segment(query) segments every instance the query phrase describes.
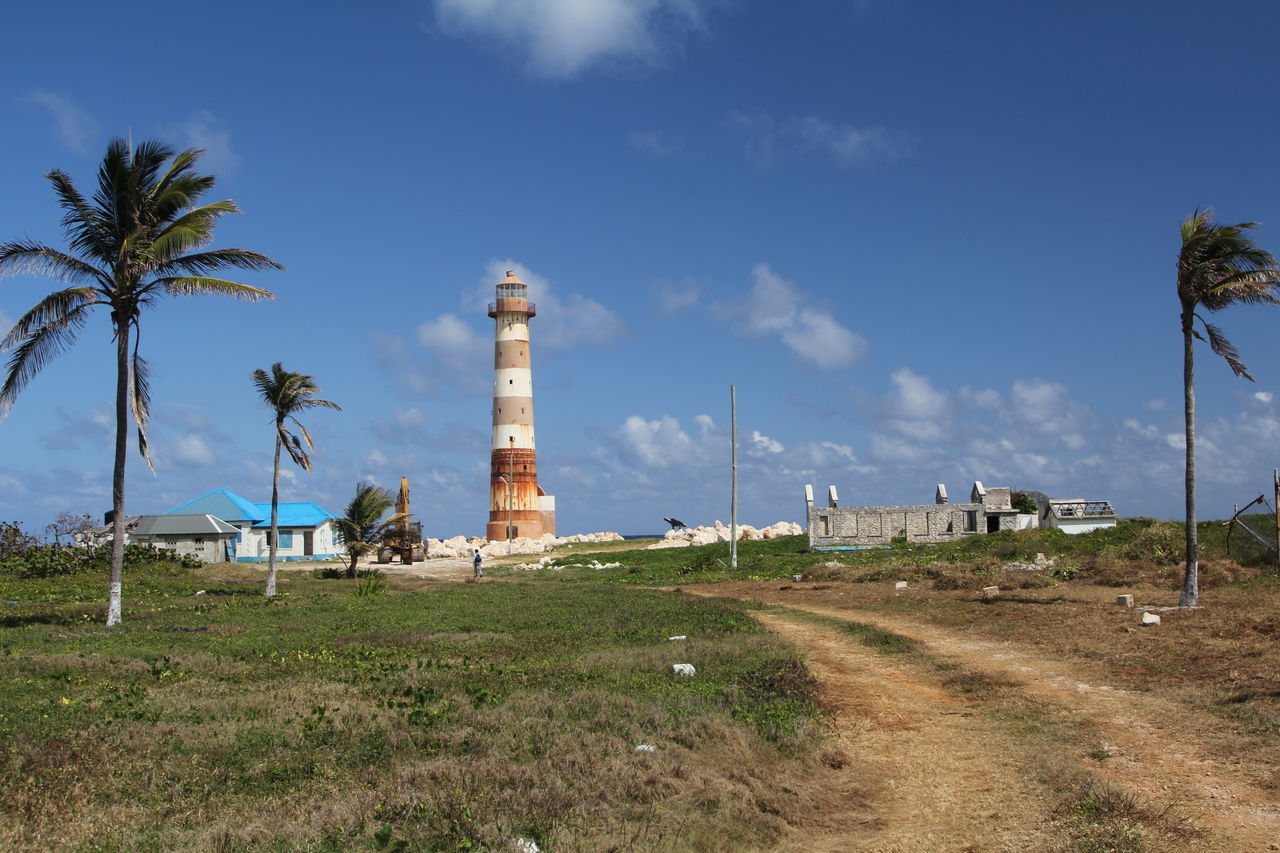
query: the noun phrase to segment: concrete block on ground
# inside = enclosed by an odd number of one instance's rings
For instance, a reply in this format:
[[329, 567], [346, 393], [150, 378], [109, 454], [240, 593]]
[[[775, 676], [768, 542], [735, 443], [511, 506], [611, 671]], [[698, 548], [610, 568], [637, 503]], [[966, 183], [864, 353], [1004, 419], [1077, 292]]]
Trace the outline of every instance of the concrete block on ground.
[[668, 637], [668, 641], [682, 641], [687, 640], [687, 635], [676, 635]]
[[1140, 625], [1147, 626], [1159, 625], [1161, 622], [1161, 617], [1156, 614], [1148, 612], [1144, 612], [1141, 618]]
[[672, 667], [673, 674], [679, 676], [692, 676], [696, 674], [696, 669], [692, 664], [684, 663], [677, 664], [673, 664]]
[[639, 744], [635, 746], [634, 751], [638, 752], [657, 753], [657, 747], [652, 744]]
[[906, 590], [909, 588], [907, 581], [898, 581], [895, 585], [895, 590]]
[[793, 582], [803, 582], [804, 578], [803, 574], [797, 574], [793, 576]]
[[1122, 607], [1130, 608], [1134, 607], [1134, 596], [1131, 594], [1122, 594], [1117, 597], [1116, 604]]
[[984, 599], [991, 599], [997, 597], [1000, 591], [998, 586], [988, 586], [981, 589], [980, 597]]

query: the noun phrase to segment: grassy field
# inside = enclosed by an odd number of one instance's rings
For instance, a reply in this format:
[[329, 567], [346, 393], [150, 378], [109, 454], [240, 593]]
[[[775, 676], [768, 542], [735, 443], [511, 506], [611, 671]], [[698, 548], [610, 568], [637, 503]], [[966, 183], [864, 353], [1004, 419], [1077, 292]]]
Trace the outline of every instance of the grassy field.
[[[102, 625], [102, 580], [78, 577], [39, 581], [0, 579], [0, 674], [8, 688], [0, 696], [0, 844], [4, 849], [235, 850], [504, 850], [523, 837], [547, 849], [767, 849], [796, 797], [763, 780], [803, 775], [818, 758], [808, 734], [816, 715], [810, 679], [794, 653], [759, 628], [740, 606], [602, 585], [456, 584], [292, 578], [282, 601], [264, 601], [259, 583], [217, 581], [198, 570], [160, 575], [135, 571], [126, 584], [126, 623], [108, 632]], [[688, 662], [699, 670], [693, 678], [672, 677], [670, 664]]]
[[[1138, 582], [1180, 584], [1184, 525], [1147, 519], [1127, 519], [1114, 528], [1083, 535], [1068, 535], [1056, 529], [996, 533], [935, 545], [911, 545], [901, 541], [888, 548], [808, 553], [804, 535], [739, 543], [738, 569], [730, 569], [729, 544], [651, 550], [630, 546], [594, 556], [601, 563], [620, 563], [619, 568], [590, 569], [591, 556], [581, 551], [559, 555], [548, 568], [530, 570], [536, 576], [572, 582], [599, 581], [625, 585], [662, 586], [737, 580], [785, 579], [799, 573], [818, 579], [861, 581], [900, 579], [938, 581], [976, 588], [1003, 574], [1005, 563], [1032, 561], [1038, 552], [1054, 559], [1054, 567], [1035, 578], [1023, 572], [1020, 581], [1044, 584], [1078, 580], [1105, 585], [1123, 585]], [[1246, 533], [1236, 530], [1228, 544], [1224, 525], [1217, 521], [1200, 523], [1202, 586], [1208, 588], [1259, 575], [1272, 567], [1275, 558]], [[1253, 516], [1253, 529], [1266, 530], [1275, 520]], [[505, 569], [513, 575], [522, 570]]]

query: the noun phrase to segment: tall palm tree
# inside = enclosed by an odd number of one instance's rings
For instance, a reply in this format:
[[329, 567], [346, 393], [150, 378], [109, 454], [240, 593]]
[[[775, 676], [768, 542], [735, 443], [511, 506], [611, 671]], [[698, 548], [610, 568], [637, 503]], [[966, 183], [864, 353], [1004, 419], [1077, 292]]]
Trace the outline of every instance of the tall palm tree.
[[372, 543], [403, 517], [397, 514], [386, 519], [382, 518], [394, 505], [395, 499], [388, 489], [369, 483], [357, 483], [354, 497], [345, 510], [345, 516], [334, 521], [343, 540], [350, 559], [347, 571], [348, 578], [355, 578], [358, 558], [376, 546]]
[[1248, 222], [1232, 225], [1219, 225], [1212, 220], [1212, 211], [1198, 209], [1181, 224], [1182, 245], [1178, 260], [1177, 291], [1181, 309], [1181, 327], [1184, 340], [1184, 376], [1186, 527], [1186, 563], [1180, 606], [1196, 606], [1198, 599], [1198, 543], [1195, 492], [1195, 411], [1193, 353], [1193, 338], [1205, 339], [1196, 328], [1196, 320], [1202, 326], [1212, 351], [1223, 357], [1236, 375], [1253, 381], [1234, 346], [1227, 340], [1219, 328], [1208, 323], [1197, 309], [1216, 312], [1234, 304], [1280, 304], [1280, 263], [1269, 253], [1257, 247], [1247, 234], [1258, 223]]
[[[275, 451], [274, 456], [268, 570], [265, 595], [273, 598], [276, 593], [276, 573], [275, 564], [278, 534], [278, 501], [281, 447], [285, 448], [294, 462], [310, 474], [313, 468], [311, 460], [303, 446], [314, 451], [314, 444], [307, 430], [297, 418], [298, 413], [316, 407], [325, 407], [341, 411], [339, 404], [313, 397], [320, 390], [311, 376], [284, 370], [280, 361], [272, 365], [270, 374], [260, 369], [255, 370], [249, 375], [266, 404], [273, 409], [275, 417]], [[286, 421], [292, 421], [302, 435], [301, 440], [287, 429]]]
[[0, 409], [6, 408], [51, 358], [69, 346], [95, 306], [108, 308], [116, 347], [115, 442], [113, 476], [113, 536], [107, 626], [121, 621], [121, 585], [125, 539], [124, 483], [129, 411], [138, 429], [138, 449], [153, 472], [146, 437], [150, 401], [147, 363], [138, 353], [141, 311], [165, 295], [221, 294], [251, 301], [275, 298], [269, 291], [212, 275], [228, 268], [260, 270], [283, 267], [264, 255], [241, 249], [207, 249], [220, 217], [240, 211], [230, 199], [197, 206], [197, 200], [212, 188], [216, 179], [193, 171], [201, 151], [192, 149], [177, 154], [158, 140], [143, 142], [136, 148], [117, 138], [110, 143], [98, 171], [98, 187], [91, 200], [79, 192], [68, 175], [57, 169], [47, 174], [63, 211], [62, 225], [70, 248], [67, 253], [29, 239], [0, 244], [0, 275], [43, 274], [72, 285], [47, 296], [20, 318], [0, 343], [0, 349], [12, 348], [0, 396]]

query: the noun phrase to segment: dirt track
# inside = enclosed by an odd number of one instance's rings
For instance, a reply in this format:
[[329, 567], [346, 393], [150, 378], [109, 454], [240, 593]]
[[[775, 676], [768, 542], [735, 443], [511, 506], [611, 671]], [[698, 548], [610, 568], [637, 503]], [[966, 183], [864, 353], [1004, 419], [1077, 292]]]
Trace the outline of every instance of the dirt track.
[[[758, 614], [765, 625], [807, 650], [810, 666], [835, 710], [835, 730], [853, 755], [874, 756], [871, 762], [886, 781], [874, 802], [875, 822], [867, 823], [865, 797], [857, 814], [832, 814], [831, 826], [790, 839], [788, 849], [906, 851], [1054, 849], [1054, 842], [1035, 828], [1047, 819], [1045, 796], [1028, 777], [1024, 746], [984, 717], [965, 711], [966, 703], [937, 686], [934, 679], [859, 645], [855, 639], [824, 627], [801, 622], [776, 611]], [[779, 584], [727, 583], [686, 590], [702, 595], [753, 600], [870, 625], [916, 640], [935, 658], [1019, 684], [1016, 688], [1099, 733], [1111, 758], [1089, 764], [1089, 770], [1135, 796], [1145, 805], [1185, 818], [1202, 832], [1180, 842], [1177, 849], [1263, 851], [1280, 849], [1280, 802], [1274, 794], [1249, 783], [1235, 767], [1218, 758], [1197, 733], [1210, 722], [1199, 713], [1170, 701], [1105, 684], [1077, 662], [1050, 658], [1004, 642], [977, 639], [907, 618], [857, 610], [830, 602], [831, 596], [807, 596], [778, 589]]]

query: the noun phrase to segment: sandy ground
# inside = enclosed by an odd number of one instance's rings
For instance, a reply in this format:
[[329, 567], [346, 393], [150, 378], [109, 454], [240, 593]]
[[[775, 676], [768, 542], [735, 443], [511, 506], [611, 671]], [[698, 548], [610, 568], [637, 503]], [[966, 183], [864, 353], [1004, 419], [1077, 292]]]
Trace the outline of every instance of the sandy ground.
[[[871, 625], [914, 639], [938, 658], [1020, 684], [1019, 688], [1098, 731], [1112, 758], [1091, 764], [1090, 770], [1150, 805], [1190, 819], [1204, 834], [1181, 844], [1180, 850], [1280, 851], [1280, 797], [1249, 782], [1238, 768], [1216, 756], [1199, 734], [1211, 724], [1201, 713], [1171, 701], [1107, 684], [1078, 662], [1050, 658], [1005, 642], [977, 639], [908, 618], [852, 609], [831, 601], [839, 589], [825, 591], [821, 602], [778, 590], [778, 584], [727, 583], [690, 590], [699, 594], [760, 601]], [[925, 744], [926, 760], [910, 764], [895, 792], [922, 791], [926, 795], [889, 796], [883, 821], [885, 830], [902, 821], [935, 825], [939, 846], [913, 846], [921, 841], [914, 836], [897, 847], [891, 831], [879, 847], [794, 847], [798, 849], [938, 850], [989, 849], [1040, 849], [1033, 843], [1021, 848], [996, 840], [1002, 829], [997, 815], [990, 821], [972, 819], [993, 807], [991, 789], [1018, 784], [1017, 777], [1001, 777], [1002, 769], [987, 767], [967, 778], [963, 762], [977, 750], [1001, 749], [998, 737], [982, 730], [979, 721], [947, 711], [949, 699], [879, 654], [855, 651], [856, 642], [846, 637], [833, 642], [829, 630], [797, 625], [776, 614], [761, 613], [765, 625], [805, 647], [818, 680], [850, 698], [838, 709], [837, 726], [847, 727], [864, 715], [857, 704], [868, 699], [882, 704], [876, 719], [906, 721], [911, 740]], [[911, 748], [892, 738], [862, 741], [889, 769], [912, 760]], [[933, 809], [927, 792], [943, 792], [959, 809]], [[957, 846], [966, 835], [979, 846]]]

